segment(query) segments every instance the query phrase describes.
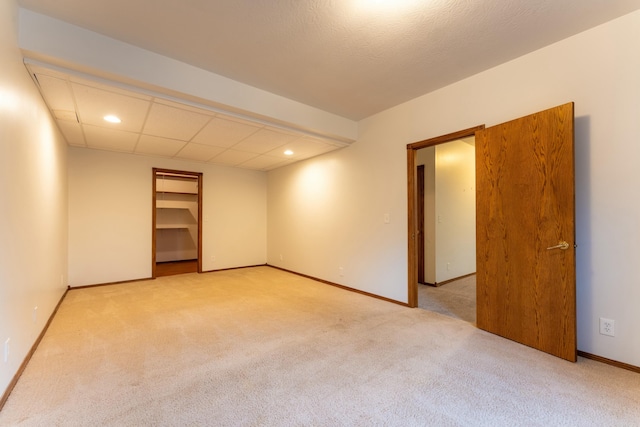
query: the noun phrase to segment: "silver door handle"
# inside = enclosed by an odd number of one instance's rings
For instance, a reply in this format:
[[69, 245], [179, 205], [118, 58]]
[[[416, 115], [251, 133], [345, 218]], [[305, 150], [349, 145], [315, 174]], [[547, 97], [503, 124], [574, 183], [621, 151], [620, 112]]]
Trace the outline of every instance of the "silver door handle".
[[566, 250], [569, 248], [569, 243], [568, 243], [565, 241], [561, 241], [558, 245], [552, 246], [547, 248], [547, 250], [557, 249]]

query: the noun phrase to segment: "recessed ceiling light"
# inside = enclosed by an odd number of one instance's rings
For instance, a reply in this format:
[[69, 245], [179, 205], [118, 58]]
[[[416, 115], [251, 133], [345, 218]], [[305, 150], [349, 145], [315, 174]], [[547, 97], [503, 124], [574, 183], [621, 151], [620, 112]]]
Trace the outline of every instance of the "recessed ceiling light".
[[285, 155], [290, 156], [294, 154], [295, 153], [291, 150], [285, 150], [284, 153]]
[[106, 115], [105, 117], [104, 115], [104, 120], [111, 123], [121, 123], [121, 119], [114, 115]]

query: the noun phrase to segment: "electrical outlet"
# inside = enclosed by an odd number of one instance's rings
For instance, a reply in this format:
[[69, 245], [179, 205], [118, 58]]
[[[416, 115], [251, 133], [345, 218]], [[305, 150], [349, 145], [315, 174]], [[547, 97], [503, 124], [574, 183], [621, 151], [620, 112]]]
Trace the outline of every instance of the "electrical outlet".
[[5, 363], [8, 362], [9, 352], [9, 346], [10, 338], [7, 338], [4, 344], [4, 361]]
[[211, 256], [211, 262], [214, 263], [216, 259], [216, 257], [215, 256]]
[[279, 256], [280, 261], [283, 261], [283, 256], [281, 253]]
[[610, 336], [615, 336], [615, 320], [604, 318], [600, 318], [600, 334]]
[[342, 277], [344, 276], [344, 269], [343, 267], [339, 267], [339, 276]]
[[38, 306], [35, 306], [33, 310], [32, 317], [33, 322], [36, 323], [37, 319], [37, 314]]

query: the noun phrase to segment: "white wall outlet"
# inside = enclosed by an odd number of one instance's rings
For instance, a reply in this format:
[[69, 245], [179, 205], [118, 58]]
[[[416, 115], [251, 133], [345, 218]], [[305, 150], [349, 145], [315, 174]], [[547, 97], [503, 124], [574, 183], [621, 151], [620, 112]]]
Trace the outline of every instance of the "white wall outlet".
[[600, 334], [610, 336], [615, 336], [615, 320], [605, 318], [601, 318], [599, 319], [600, 323]]
[[283, 261], [283, 256], [281, 253], [279, 256], [280, 261]]
[[344, 276], [344, 269], [343, 267], [339, 267], [339, 276], [342, 277]]
[[4, 361], [5, 363], [8, 362], [9, 352], [9, 346], [10, 338], [7, 338], [4, 344]]
[[211, 256], [211, 262], [214, 263], [216, 258], [215, 256]]
[[35, 306], [33, 310], [32, 317], [33, 322], [36, 323], [37, 319], [37, 314], [38, 306]]

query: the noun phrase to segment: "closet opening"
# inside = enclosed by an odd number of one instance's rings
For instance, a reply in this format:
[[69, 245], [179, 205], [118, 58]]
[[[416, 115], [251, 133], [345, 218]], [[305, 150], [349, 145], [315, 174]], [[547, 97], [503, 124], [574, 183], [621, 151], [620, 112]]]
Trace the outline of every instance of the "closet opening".
[[202, 173], [153, 168], [152, 192], [153, 196], [152, 222], [153, 226], [152, 235], [152, 278], [192, 272], [202, 273]]

